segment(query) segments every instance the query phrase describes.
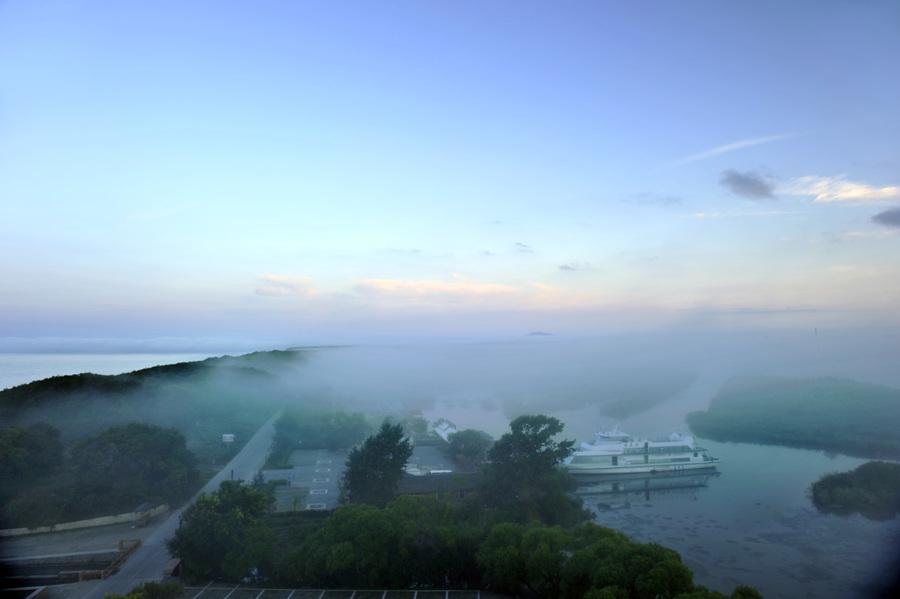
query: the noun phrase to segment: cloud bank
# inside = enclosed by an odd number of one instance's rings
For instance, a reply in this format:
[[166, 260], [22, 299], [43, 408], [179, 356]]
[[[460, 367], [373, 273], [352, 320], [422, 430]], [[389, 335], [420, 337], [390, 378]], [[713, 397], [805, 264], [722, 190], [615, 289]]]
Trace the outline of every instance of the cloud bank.
[[830, 177], [824, 176], [803, 176], [791, 180], [779, 187], [778, 191], [787, 195], [808, 196], [813, 197], [815, 202], [819, 203], [842, 202], [867, 202], [900, 199], [900, 186], [875, 186], [863, 183], [851, 181], [843, 176]]

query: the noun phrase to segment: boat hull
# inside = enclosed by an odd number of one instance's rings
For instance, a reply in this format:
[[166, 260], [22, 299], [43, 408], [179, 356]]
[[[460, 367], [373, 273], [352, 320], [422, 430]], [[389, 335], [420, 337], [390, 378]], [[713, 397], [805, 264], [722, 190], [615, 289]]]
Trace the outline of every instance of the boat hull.
[[681, 472], [691, 470], [704, 470], [715, 469], [719, 461], [703, 461], [705, 462], [661, 464], [662, 463], [650, 464], [599, 465], [581, 464], [569, 464], [564, 466], [571, 475], [602, 475], [647, 474]]

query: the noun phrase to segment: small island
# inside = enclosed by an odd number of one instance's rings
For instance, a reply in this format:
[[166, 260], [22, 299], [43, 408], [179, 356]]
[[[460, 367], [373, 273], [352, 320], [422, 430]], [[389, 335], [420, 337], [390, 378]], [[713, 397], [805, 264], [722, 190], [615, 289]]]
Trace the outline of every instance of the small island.
[[852, 471], [826, 475], [812, 485], [811, 492], [814, 505], [822, 512], [843, 515], [858, 513], [872, 520], [886, 520], [895, 517], [900, 508], [900, 464], [886, 462], [872, 461], [861, 465]]

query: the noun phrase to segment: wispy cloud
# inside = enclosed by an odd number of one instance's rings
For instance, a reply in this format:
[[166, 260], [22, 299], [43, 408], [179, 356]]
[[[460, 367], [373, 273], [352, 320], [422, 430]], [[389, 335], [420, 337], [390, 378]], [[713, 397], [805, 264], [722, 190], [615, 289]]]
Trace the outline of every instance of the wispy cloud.
[[792, 179], [779, 186], [777, 191], [788, 195], [807, 196], [813, 197], [815, 202], [821, 203], [836, 202], [867, 202], [900, 199], [900, 186], [875, 186], [863, 183], [851, 181], [844, 176], [829, 177], [825, 176], [805, 176]]
[[872, 217], [873, 221], [884, 226], [895, 228], [900, 228], [900, 207], [896, 207], [879, 213]]
[[595, 269], [593, 265], [589, 263], [585, 262], [571, 262], [559, 265], [558, 268], [560, 271], [567, 272], [590, 271]]
[[779, 134], [739, 140], [718, 146], [693, 154], [677, 159], [669, 163], [669, 166], [679, 166], [711, 158], [742, 149], [769, 143], [785, 139], [796, 137], [797, 133], [785, 133]]
[[356, 283], [354, 290], [364, 296], [387, 298], [415, 302], [446, 301], [450, 302], [463, 301], [476, 301], [511, 295], [516, 292], [516, 288], [512, 286], [503, 284], [471, 281], [462, 279], [446, 280], [366, 279]]
[[272, 274], [268, 274], [259, 277], [255, 292], [259, 295], [274, 297], [287, 297], [291, 296], [310, 297], [316, 295], [317, 292], [313, 284], [312, 278], [307, 277]]
[[719, 183], [736, 195], [746, 198], [755, 200], [762, 199], [768, 199], [773, 197], [774, 185], [772, 181], [760, 174], [752, 172], [740, 172], [733, 169], [729, 169], [722, 172]]
[[690, 215], [693, 218], [702, 220], [728, 218], [757, 217], [768, 217], [789, 215], [798, 213], [795, 211], [771, 210], [765, 211], [725, 211], [697, 212]]
[[532, 247], [524, 243], [516, 242], [514, 245], [515, 251], [519, 253], [535, 253]]
[[474, 309], [547, 309], [591, 305], [597, 301], [596, 294], [562, 289], [537, 281], [513, 284], [471, 280], [455, 274], [452, 279], [365, 279], [357, 282], [353, 289], [359, 298], [370, 305], [385, 308], [411, 308], [467, 310]]
[[[831, 242], [860, 241], [891, 239], [897, 236], [898, 232], [887, 230], [876, 230], [852, 230], [835, 233], [830, 233], [826, 234], [826, 239]], [[884, 224], [878, 217], [889, 212], [898, 212], [897, 217], [898, 223], [894, 225], [887, 224], [886, 226], [893, 226], [900, 227], [900, 208], [887, 211], [874, 216], [872, 219], [875, 223]]]
[[683, 200], [680, 196], [658, 194], [651, 192], [642, 192], [631, 195], [623, 201], [631, 204], [643, 206], [674, 207], [683, 204]]

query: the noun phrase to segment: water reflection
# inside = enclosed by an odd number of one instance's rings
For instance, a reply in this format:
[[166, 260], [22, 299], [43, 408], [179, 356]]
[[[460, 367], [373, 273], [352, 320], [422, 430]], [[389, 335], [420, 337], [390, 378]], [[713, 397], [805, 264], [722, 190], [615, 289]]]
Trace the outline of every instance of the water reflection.
[[580, 477], [576, 493], [588, 504], [594, 504], [599, 511], [630, 508], [633, 502], [649, 502], [653, 499], [663, 499], [673, 497], [690, 497], [696, 499], [698, 495], [708, 488], [711, 481], [721, 474], [714, 468], [700, 472], [682, 472], [585, 477]]

